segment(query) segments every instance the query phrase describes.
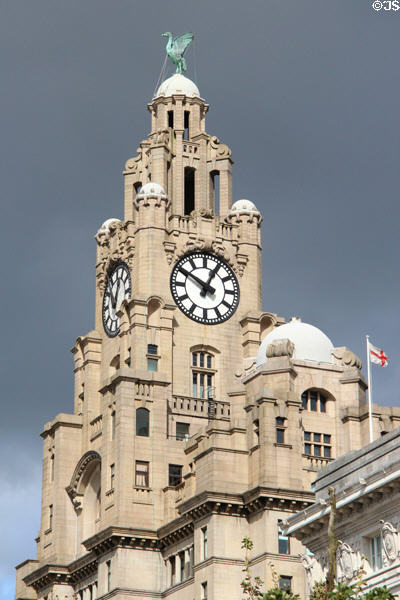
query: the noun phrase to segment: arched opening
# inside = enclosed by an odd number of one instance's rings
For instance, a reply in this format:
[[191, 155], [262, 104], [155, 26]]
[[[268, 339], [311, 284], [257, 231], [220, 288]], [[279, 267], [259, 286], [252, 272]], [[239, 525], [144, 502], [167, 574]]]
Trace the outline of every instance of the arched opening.
[[140, 407], [136, 411], [136, 436], [149, 437], [149, 411], [145, 408]]
[[210, 172], [210, 200], [211, 208], [213, 208], [215, 214], [219, 214], [220, 208], [220, 175], [219, 171], [215, 170]]
[[148, 303], [148, 317], [147, 322], [150, 327], [160, 327], [161, 305], [159, 300], [152, 298]]
[[184, 172], [184, 214], [189, 215], [194, 210], [195, 206], [195, 169], [191, 167], [185, 167]]
[[184, 111], [184, 138], [185, 140], [189, 140], [189, 126], [190, 112], [188, 111]]
[[76, 467], [70, 484], [67, 489], [68, 494], [72, 500], [77, 516], [77, 543], [82, 544], [84, 540], [93, 535], [100, 529], [101, 509], [101, 459], [99, 453], [92, 451], [88, 451], [81, 459]]

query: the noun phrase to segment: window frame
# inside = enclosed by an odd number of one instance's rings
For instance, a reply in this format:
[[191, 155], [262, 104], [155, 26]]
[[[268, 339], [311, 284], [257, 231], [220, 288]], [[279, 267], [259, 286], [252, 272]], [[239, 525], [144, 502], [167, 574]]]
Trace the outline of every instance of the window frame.
[[282, 519], [278, 519], [277, 523], [278, 529], [278, 554], [283, 555], [290, 555], [290, 536], [285, 536], [283, 532], [282, 525], [283, 521]]
[[[135, 462], [135, 487], [144, 488], [149, 488], [149, 483], [150, 479], [149, 474], [150, 469], [149, 466], [150, 465], [149, 461], [137, 460]], [[144, 477], [145, 485], [139, 483], [141, 477], [145, 476]], [[145, 469], [140, 469], [140, 467], [145, 467]]]
[[[172, 464], [168, 464], [168, 487], [175, 487], [181, 483], [182, 483], [183, 467], [183, 465]], [[178, 474], [172, 474], [173, 468], [179, 469], [179, 481], [174, 480], [178, 478]]]
[[204, 349], [191, 350], [191, 397], [203, 400], [213, 399], [215, 396], [215, 379], [216, 369], [214, 368], [215, 364], [215, 354], [208, 350]]
[[320, 432], [304, 431], [303, 436], [303, 454], [309, 457], [321, 458], [328, 459], [332, 458], [332, 434], [328, 434]]
[[[136, 422], [135, 424], [136, 436], [141, 437], [150, 437], [150, 411], [146, 408], [142, 406], [141, 406], [137, 408], [136, 409], [135, 416]], [[138, 432], [146, 426], [142, 424], [139, 430], [138, 423], [138, 414], [141, 415], [147, 415], [147, 434], [145, 433]]]
[[329, 397], [326, 393], [321, 390], [314, 388], [310, 388], [303, 391], [301, 395], [301, 402], [303, 410], [306, 410], [310, 412], [317, 412], [323, 414], [327, 414], [327, 405]]

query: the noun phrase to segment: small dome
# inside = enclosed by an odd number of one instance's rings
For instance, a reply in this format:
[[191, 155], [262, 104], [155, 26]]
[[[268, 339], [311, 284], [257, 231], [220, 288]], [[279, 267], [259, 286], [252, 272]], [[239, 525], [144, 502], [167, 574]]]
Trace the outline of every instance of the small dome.
[[103, 223], [98, 231], [98, 232], [103, 233], [109, 233], [110, 229], [110, 224], [114, 222], [121, 222], [120, 219], [115, 218], [111, 218], [109, 219], [108, 219]]
[[164, 189], [160, 184], [153, 182], [149, 182], [145, 184], [140, 188], [138, 195], [142, 196], [145, 195], [157, 195], [166, 196], [166, 194]]
[[174, 95], [174, 94], [183, 95], [190, 97], [200, 97], [200, 93], [195, 83], [183, 75], [177, 73], [167, 79], [161, 84], [156, 93], [155, 97], [163, 96], [168, 97]]
[[254, 203], [247, 199], [240, 199], [233, 204], [230, 210], [230, 212], [259, 212], [257, 208]]
[[289, 339], [294, 345], [293, 359], [329, 363], [333, 363], [331, 352], [333, 349], [333, 345], [331, 341], [321, 330], [314, 326], [306, 323], [302, 323], [300, 319], [293, 317], [289, 323], [278, 327], [271, 331], [263, 340], [260, 346], [257, 354], [256, 363], [257, 367], [266, 362], [266, 350], [268, 345], [279, 339]]

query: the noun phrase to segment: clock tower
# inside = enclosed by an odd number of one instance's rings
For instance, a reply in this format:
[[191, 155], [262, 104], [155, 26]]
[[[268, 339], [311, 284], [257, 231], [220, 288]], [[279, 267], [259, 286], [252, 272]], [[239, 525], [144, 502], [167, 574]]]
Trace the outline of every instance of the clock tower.
[[[359, 359], [344, 347], [336, 348], [322, 331], [295, 318], [289, 324], [275, 314], [261, 311], [261, 215], [253, 202], [245, 200], [232, 201], [232, 158], [230, 148], [206, 130], [207, 106], [195, 84], [180, 72], [162, 82], [148, 108], [151, 116], [151, 131], [124, 168], [124, 219], [107, 219], [97, 232], [95, 329], [77, 339], [73, 348], [75, 381], [73, 414], [61, 413], [43, 426], [43, 474], [41, 524], [37, 540], [37, 558], [18, 565], [16, 600], [78, 600], [145, 598], [197, 599], [240, 598], [244, 564], [243, 537], [254, 540], [254, 573], [272, 586], [269, 564], [272, 560], [283, 587], [304, 595], [306, 577], [298, 555], [304, 550], [300, 542], [286, 538], [280, 524], [288, 515], [314, 502], [311, 484], [319, 467], [368, 440], [364, 383]], [[383, 407], [374, 420], [386, 418], [385, 429], [394, 428]]]

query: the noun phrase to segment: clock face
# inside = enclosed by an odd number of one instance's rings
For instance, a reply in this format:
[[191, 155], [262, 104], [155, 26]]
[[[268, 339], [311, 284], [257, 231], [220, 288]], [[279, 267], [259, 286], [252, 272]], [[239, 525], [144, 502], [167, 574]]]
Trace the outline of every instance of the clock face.
[[191, 319], [200, 323], [209, 324], [218, 324], [227, 320], [233, 315], [238, 306], [240, 293], [237, 279], [230, 266], [218, 257], [205, 252], [197, 252], [184, 257], [177, 262], [172, 271], [170, 281], [171, 293], [176, 303], [182, 312]]
[[130, 297], [131, 293], [131, 279], [129, 269], [125, 263], [119, 263], [108, 275], [106, 287], [103, 298], [102, 313], [103, 324], [105, 331], [109, 337], [115, 337], [119, 332], [119, 320], [116, 314], [124, 300]]

